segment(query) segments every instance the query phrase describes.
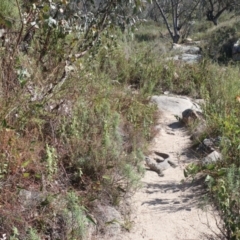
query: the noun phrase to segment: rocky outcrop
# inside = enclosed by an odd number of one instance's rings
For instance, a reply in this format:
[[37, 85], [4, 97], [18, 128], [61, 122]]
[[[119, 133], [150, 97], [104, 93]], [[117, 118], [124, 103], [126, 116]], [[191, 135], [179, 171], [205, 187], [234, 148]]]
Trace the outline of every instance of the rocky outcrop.
[[191, 45], [187, 45], [173, 44], [172, 52], [173, 50], [175, 53], [174, 57], [167, 58], [167, 60], [181, 61], [190, 64], [199, 63], [202, 58], [201, 52], [201, 48], [197, 46]]
[[173, 44], [173, 50], [177, 51], [181, 53], [190, 54], [200, 54], [201, 50], [200, 47], [188, 45]]
[[240, 61], [240, 39], [233, 45], [232, 50], [232, 59], [235, 61]]
[[151, 98], [152, 102], [156, 103], [160, 111], [164, 113], [166, 111], [170, 112], [171, 114], [179, 116], [179, 117], [182, 116], [182, 112], [186, 110], [187, 109], [191, 109], [195, 111], [201, 112], [201, 110], [200, 106], [196, 103], [193, 102], [190, 98], [181, 96], [182, 97], [176, 96], [170, 96], [163, 95], [159, 96], [154, 96]]

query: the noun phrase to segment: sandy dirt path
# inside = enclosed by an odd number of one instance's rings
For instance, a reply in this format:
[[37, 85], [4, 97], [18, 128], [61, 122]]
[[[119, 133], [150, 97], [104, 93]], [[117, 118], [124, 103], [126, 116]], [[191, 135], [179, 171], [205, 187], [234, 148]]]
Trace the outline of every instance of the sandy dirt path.
[[202, 181], [193, 181], [184, 179], [183, 170], [186, 165], [191, 162], [196, 161], [189, 152], [190, 140], [186, 128], [179, 123], [171, 112], [164, 111], [159, 121], [159, 132], [152, 142], [150, 148], [152, 152], [156, 151], [168, 154], [170, 155], [170, 159], [178, 165], [176, 168], [170, 168], [164, 171], [164, 177], [159, 177], [156, 172], [151, 171], [147, 171], [142, 181], [144, 187], [137, 192], [132, 199], [133, 226], [130, 232], [117, 237], [118, 239], [125, 240], [191, 240], [212, 239], [217, 240], [222, 239], [220, 230], [217, 225], [219, 225], [219, 220], [211, 206], [205, 206], [204, 209], [198, 205], [204, 202], [201, 200], [205, 191], [202, 186]]

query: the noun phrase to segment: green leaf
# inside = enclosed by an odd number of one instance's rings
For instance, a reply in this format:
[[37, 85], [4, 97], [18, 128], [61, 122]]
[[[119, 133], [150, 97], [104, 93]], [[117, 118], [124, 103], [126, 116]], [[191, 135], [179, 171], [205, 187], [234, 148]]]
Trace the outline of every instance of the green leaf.
[[118, 220], [114, 219], [113, 220], [105, 222], [106, 225], [109, 225], [115, 223], [119, 223], [120, 225], [120, 222]]
[[28, 160], [24, 162], [20, 165], [23, 167], [26, 167], [30, 162], [30, 160]]
[[214, 178], [209, 175], [207, 175], [206, 179], [205, 177], [205, 182], [213, 182], [214, 180]]
[[30, 173], [23, 173], [23, 177], [26, 178], [28, 178], [30, 175]]
[[19, 79], [19, 80], [21, 87], [24, 87], [27, 82], [27, 80], [25, 79]]
[[41, 174], [35, 174], [35, 176], [37, 179], [41, 179]]
[[85, 216], [87, 217], [87, 219], [95, 225], [97, 225], [96, 221], [89, 215]]
[[219, 169], [217, 173], [219, 175], [217, 176], [222, 176], [226, 174], [226, 168], [223, 168]]
[[8, 126], [8, 125], [5, 118], [2, 122], [2, 127], [7, 128]]
[[213, 170], [215, 168], [215, 164], [209, 164], [205, 167], [209, 170]]
[[107, 180], [111, 180], [111, 177], [106, 175], [103, 175], [102, 178]]

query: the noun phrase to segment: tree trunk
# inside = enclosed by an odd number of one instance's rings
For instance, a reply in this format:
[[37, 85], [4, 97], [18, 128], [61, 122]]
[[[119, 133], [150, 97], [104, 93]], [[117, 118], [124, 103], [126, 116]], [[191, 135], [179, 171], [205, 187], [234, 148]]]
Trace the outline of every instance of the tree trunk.
[[176, 34], [178, 35], [174, 35], [173, 38], [173, 43], [178, 43], [179, 39], [180, 39], [180, 35]]

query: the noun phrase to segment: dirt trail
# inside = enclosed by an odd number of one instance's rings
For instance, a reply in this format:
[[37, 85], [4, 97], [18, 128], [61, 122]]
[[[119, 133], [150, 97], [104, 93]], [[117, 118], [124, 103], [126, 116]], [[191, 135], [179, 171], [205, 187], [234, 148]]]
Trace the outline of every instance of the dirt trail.
[[137, 192], [133, 197], [132, 201], [133, 205], [133, 227], [130, 232], [122, 235], [119, 239], [124, 240], [189, 240], [212, 239], [221, 240], [221, 234], [216, 223], [216, 214], [209, 205], [206, 210], [199, 207], [200, 199], [204, 194], [201, 182], [197, 181], [196, 182], [188, 181], [184, 178], [183, 172], [184, 166], [194, 160], [188, 150], [190, 143], [189, 136], [185, 128], [179, 123], [171, 112], [164, 111], [159, 121], [159, 132], [151, 144], [150, 150], [169, 154], [171, 160], [175, 162], [178, 166], [175, 168], [170, 168], [164, 171], [164, 177], [159, 177], [156, 172], [151, 171], [147, 171], [142, 180], [144, 187]]

